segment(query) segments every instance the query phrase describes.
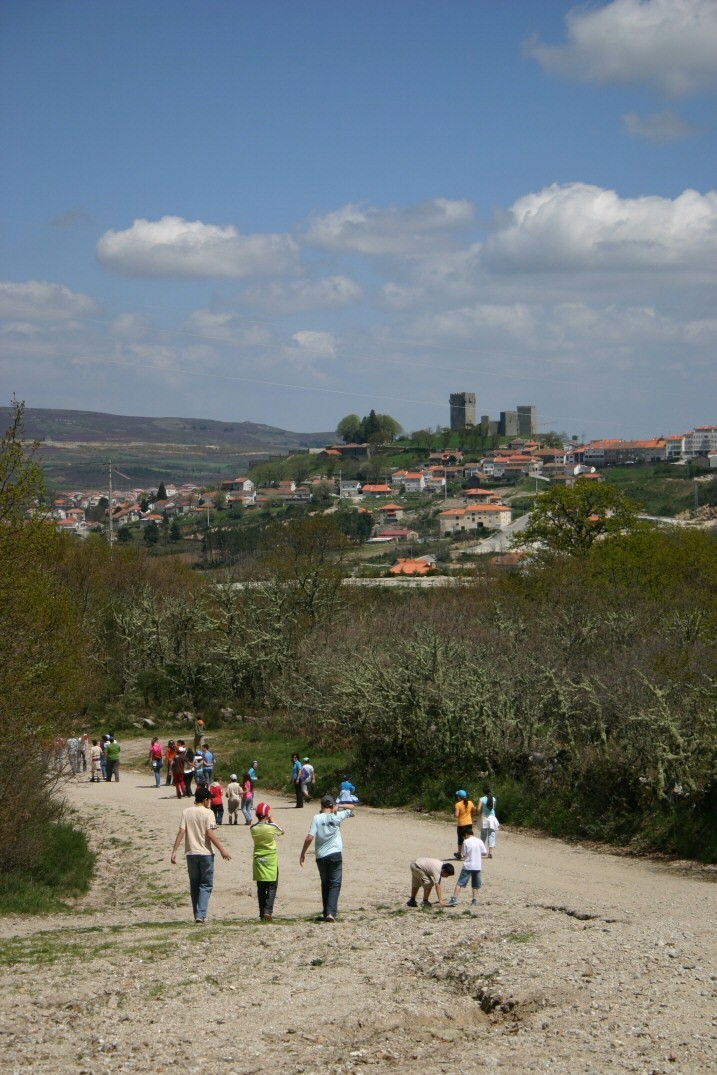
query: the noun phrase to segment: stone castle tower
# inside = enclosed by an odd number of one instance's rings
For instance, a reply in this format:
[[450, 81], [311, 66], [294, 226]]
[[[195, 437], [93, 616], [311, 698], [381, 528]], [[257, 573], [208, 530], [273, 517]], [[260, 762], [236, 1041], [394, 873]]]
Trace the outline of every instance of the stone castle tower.
[[475, 393], [465, 392], [451, 394], [449, 398], [450, 410], [450, 430], [461, 430], [476, 424], [476, 398]]

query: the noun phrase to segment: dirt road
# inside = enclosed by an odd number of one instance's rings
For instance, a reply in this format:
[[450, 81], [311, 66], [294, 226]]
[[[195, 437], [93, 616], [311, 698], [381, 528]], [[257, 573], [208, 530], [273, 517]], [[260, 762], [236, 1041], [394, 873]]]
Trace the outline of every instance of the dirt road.
[[440, 911], [405, 908], [411, 858], [423, 855], [450, 858], [455, 845], [453, 824], [411, 813], [366, 809], [344, 824], [344, 882], [336, 925], [314, 921], [320, 907], [318, 877], [313, 859], [301, 870], [297, 858], [314, 809], [296, 810], [284, 796], [264, 792], [286, 834], [280, 846], [280, 882], [274, 923], [259, 925], [251, 871], [250, 838], [244, 826], [221, 829], [233, 860], [218, 861], [208, 926], [193, 925], [184, 864], [171, 867], [169, 856], [182, 806], [169, 788], [153, 789], [148, 771], [123, 771], [120, 784], [93, 785], [76, 777], [67, 794], [87, 823], [101, 857], [97, 882], [72, 915], [1, 921], [3, 975], [0, 980], [0, 1071], [23, 1073], [185, 1072], [354, 1072], [365, 1071], [473, 1073], [484, 1071], [691, 1073], [717, 1071], [717, 888], [714, 871], [639, 861], [501, 830], [495, 859], [485, 862], [481, 904]]

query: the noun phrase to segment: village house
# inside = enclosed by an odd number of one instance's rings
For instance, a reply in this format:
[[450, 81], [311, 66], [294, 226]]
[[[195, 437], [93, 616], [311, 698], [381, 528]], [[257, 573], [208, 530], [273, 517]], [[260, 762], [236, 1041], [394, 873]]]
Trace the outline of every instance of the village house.
[[340, 479], [339, 484], [339, 497], [343, 499], [356, 497], [361, 494], [361, 482], [357, 480], [346, 480]]
[[393, 473], [391, 477], [391, 485], [402, 487], [406, 493], [418, 493], [423, 492], [425, 485], [425, 478], [422, 471], [399, 471]]
[[400, 521], [404, 514], [404, 509], [401, 504], [393, 503], [389, 503], [380, 507], [379, 510], [382, 524]]
[[483, 528], [496, 530], [503, 529], [511, 522], [511, 510], [508, 506], [501, 504], [475, 504], [460, 508], [450, 509], [440, 513], [439, 519], [441, 536], [467, 531], [472, 531]]
[[390, 496], [392, 492], [391, 487], [387, 484], [384, 483], [380, 484], [364, 484], [361, 491], [363, 496], [374, 497]]
[[421, 577], [428, 575], [435, 570], [435, 565], [424, 559], [399, 558], [396, 563], [389, 570], [392, 575]]
[[221, 482], [220, 487], [221, 491], [234, 493], [239, 492], [243, 494], [253, 494], [255, 491], [255, 483], [249, 478], [245, 476], [239, 476], [239, 477]]

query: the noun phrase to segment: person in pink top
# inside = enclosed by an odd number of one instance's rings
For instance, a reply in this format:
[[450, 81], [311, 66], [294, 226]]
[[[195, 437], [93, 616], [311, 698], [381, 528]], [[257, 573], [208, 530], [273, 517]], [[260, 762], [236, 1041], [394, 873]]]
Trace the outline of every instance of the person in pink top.
[[224, 811], [224, 795], [223, 788], [219, 780], [215, 778], [209, 786], [211, 798], [211, 808], [215, 817], [217, 825], [221, 825], [223, 821]]
[[155, 778], [155, 785], [158, 789], [161, 784], [161, 773], [163, 762], [164, 749], [157, 736], [152, 739], [149, 749], [148, 756]]

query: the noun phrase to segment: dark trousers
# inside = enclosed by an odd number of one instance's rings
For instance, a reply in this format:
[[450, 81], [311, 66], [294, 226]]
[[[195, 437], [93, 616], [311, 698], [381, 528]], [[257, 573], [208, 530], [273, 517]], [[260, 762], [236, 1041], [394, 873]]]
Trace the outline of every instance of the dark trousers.
[[337, 913], [338, 901], [342, 883], [342, 853], [335, 853], [321, 858], [317, 858], [316, 862], [321, 881], [323, 912], [324, 919], [329, 915], [335, 917]]
[[273, 915], [274, 904], [278, 886], [278, 872], [276, 881], [257, 881], [257, 892], [259, 908], [259, 915], [262, 919], [267, 915]]
[[194, 772], [185, 772], [184, 776], [185, 780], [185, 786], [183, 794], [187, 797], [191, 797], [192, 793], [192, 781], [194, 778]]
[[113, 776], [115, 781], [119, 781], [119, 760], [112, 760], [108, 759], [106, 765], [106, 781], [110, 782]]
[[460, 851], [465, 839], [473, 834], [473, 829], [472, 824], [468, 826], [457, 826], [457, 832], [458, 850]]
[[302, 786], [300, 781], [295, 781], [296, 805], [297, 808], [303, 808], [304, 804], [304, 799]]

